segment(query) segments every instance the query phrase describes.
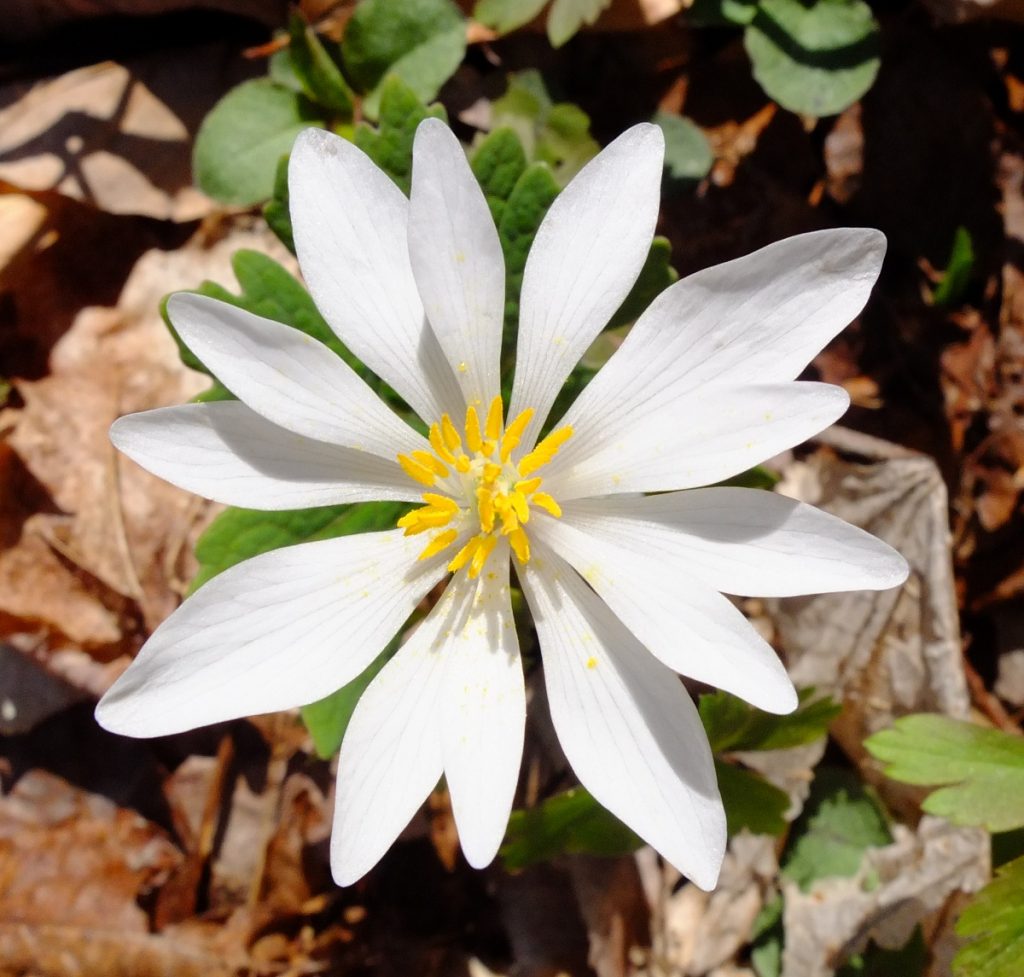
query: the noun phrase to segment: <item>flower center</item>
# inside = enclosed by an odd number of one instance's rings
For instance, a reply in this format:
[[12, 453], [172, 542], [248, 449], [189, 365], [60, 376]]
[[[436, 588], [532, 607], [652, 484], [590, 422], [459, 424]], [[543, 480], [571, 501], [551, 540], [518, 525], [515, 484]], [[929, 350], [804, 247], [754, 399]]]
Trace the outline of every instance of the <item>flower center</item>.
[[535, 448], [515, 461], [512, 456], [535, 411], [529, 407], [504, 427], [501, 395], [492, 400], [482, 425], [475, 405], [468, 406], [462, 435], [447, 414], [430, 427], [429, 439], [433, 452], [417, 451], [396, 457], [407, 475], [424, 486], [441, 490], [422, 494], [425, 505], [402, 516], [397, 522], [407, 536], [435, 532], [418, 558], [424, 560], [452, 546], [467, 526], [475, 532], [450, 561], [448, 569], [455, 572], [468, 564], [468, 577], [476, 579], [501, 537], [506, 537], [516, 558], [524, 564], [530, 560], [530, 543], [525, 528], [533, 506], [560, 518], [561, 508], [549, 494], [540, 490], [542, 479], [533, 474], [552, 459], [574, 431], [568, 426], [555, 430], [537, 444]]

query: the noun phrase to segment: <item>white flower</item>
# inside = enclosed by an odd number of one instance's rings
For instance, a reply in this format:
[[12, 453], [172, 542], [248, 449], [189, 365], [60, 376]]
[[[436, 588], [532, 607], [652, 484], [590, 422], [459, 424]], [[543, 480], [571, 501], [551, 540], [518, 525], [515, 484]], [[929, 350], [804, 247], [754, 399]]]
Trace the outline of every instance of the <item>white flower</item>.
[[354, 145], [320, 130], [301, 134], [291, 159], [291, 210], [300, 265], [322, 314], [346, 345], [431, 425], [429, 442], [390, 411], [337, 355], [294, 329], [199, 295], [177, 294], [168, 307], [180, 336], [239, 400], [171, 407], [121, 418], [110, 432], [116, 446], [155, 475], [219, 502], [265, 510], [379, 499], [424, 502], [393, 530], [296, 545], [252, 558], [210, 581], [159, 627], [97, 708], [99, 722], [120, 734], [154, 736], [316, 701], [361, 674], [434, 585], [455, 571], [443, 596], [360, 699], [341, 749], [331, 864], [338, 883], [351, 884], [377, 862], [444, 774], [465, 856], [476, 867], [491, 862], [503, 837], [520, 768], [525, 714], [524, 680], [508, 591], [511, 554], [538, 631], [552, 719], [566, 757], [592, 794], [702, 888], [714, 886], [725, 847], [725, 821], [710, 751], [696, 710], [675, 672], [724, 688], [763, 709], [783, 714], [797, 701], [778, 657], [723, 594], [772, 596], [893, 587], [906, 577], [906, 562], [887, 545], [823, 512], [765, 491], [698, 487], [727, 479], [826, 428], [849, 406], [843, 389], [793, 378], [864, 305], [885, 253], [883, 235], [873, 230], [834, 230], [802, 235], [684, 279], [661, 294], [547, 438], [535, 442], [569, 371], [626, 297], [647, 255], [657, 218], [663, 147], [659, 128], [643, 124], [629, 130], [586, 166], [551, 206], [530, 252], [521, 292], [516, 375], [507, 415], [499, 394], [499, 360], [505, 297], [503, 256], [489, 208], [457, 140], [443, 123], [427, 119], [416, 134], [411, 201]]

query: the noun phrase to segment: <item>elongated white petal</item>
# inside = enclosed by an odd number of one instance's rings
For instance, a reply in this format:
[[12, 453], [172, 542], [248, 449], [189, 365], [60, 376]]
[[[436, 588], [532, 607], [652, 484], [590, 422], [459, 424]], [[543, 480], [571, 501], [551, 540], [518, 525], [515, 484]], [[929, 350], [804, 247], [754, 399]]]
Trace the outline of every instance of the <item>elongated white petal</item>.
[[274, 425], [239, 402], [225, 401], [162, 408], [126, 416], [113, 423], [109, 434], [115, 446], [143, 468], [181, 488], [225, 504], [267, 510], [291, 509], [370, 500], [419, 500], [418, 488], [396, 463], [362, 451], [312, 440]]
[[567, 564], [544, 547], [540, 546], [520, 577], [538, 629], [552, 718], [563, 750], [582, 784], [603, 804], [701, 888], [714, 887], [725, 850], [726, 826], [710, 749], [696, 709], [676, 676], [650, 655]]
[[504, 309], [504, 257], [490, 209], [457, 138], [442, 121], [428, 117], [418, 127], [414, 143], [409, 228], [409, 252], [414, 276], [429, 322], [452, 367], [467, 403], [487, 405], [499, 391], [499, 371]]
[[404, 622], [421, 598], [445, 573], [444, 560], [416, 562], [423, 543], [394, 530], [302, 544], [271, 551], [226, 570], [197, 591], [155, 631], [133, 662], [97, 706], [97, 719], [107, 730], [138, 737], [164, 735], [234, 718], [290, 708], [318, 700], [358, 676]]
[[516, 373], [512, 396], [510, 417], [531, 406], [536, 412], [523, 440], [524, 451], [530, 448], [566, 378], [597, 334], [601, 331], [629, 293], [649, 252], [658, 214], [664, 146], [660, 128], [643, 123], [628, 130], [588, 163], [558, 196], [542, 222], [528, 256], [521, 293]]
[[905, 559], [886, 543], [840, 519], [804, 503], [765, 491], [725, 487], [709, 488], [644, 497], [612, 497], [571, 501], [563, 507], [562, 523], [631, 553], [634, 558], [663, 569], [668, 577], [680, 571], [719, 591], [746, 596], [780, 597], [854, 590], [883, 590], [903, 583], [909, 570]]
[[168, 313], [183, 341], [228, 388], [251, 409], [281, 427], [308, 438], [365, 451], [393, 461], [397, 453], [430, 448], [425, 439], [398, 418], [342, 359], [320, 342], [287, 325], [255, 315], [230, 304], [196, 294], [178, 293], [169, 298]]
[[730, 692], [758, 707], [774, 713], [789, 713], [797, 704], [796, 694], [786, 671], [774, 651], [728, 599], [691, 575], [685, 560], [664, 556], [661, 551], [645, 552], [639, 542], [627, 546], [621, 539], [579, 529], [571, 520], [556, 520], [539, 515], [532, 524], [534, 536], [544, 541], [579, 572], [642, 644], [671, 670]]
[[521, 766], [526, 708], [523, 674], [508, 588], [509, 556], [507, 543], [501, 542], [487, 563], [491, 570], [472, 582], [463, 574], [457, 575], [450, 588], [465, 592], [462, 612], [440, 647], [449, 664], [441, 700], [441, 714], [444, 767], [460, 841], [468, 862], [477, 869], [488, 865], [494, 857], [505, 833]]
[[358, 147], [335, 135], [318, 129], [308, 129], [297, 138], [289, 164], [290, 210], [296, 247], [304, 277], [321, 312], [348, 348], [389, 384], [426, 420], [433, 421], [445, 411], [460, 411], [463, 402], [455, 378], [426, 319], [409, 262], [407, 234], [408, 200], [390, 179]]
[[795, 379], [811, 359], [862, 310], [880, 270], [885, 251], [885, 235], [873, 229], [835, 229], [799, 235], [777, 242], [752, 254], [693, 274], [662, 292], [635, 324], [625, 341], [580, 396], [563, 421], [572, 425], [584, 417], [597, 427], [609, 421], [622, 402], [659, 396], [670, 389], [678, 396], [697, 392], [708, 384], [736, 387], [752, 383], [775, 383]]
[[396, 839], [442, 776], [443, 760], [440, 707], [447, 660], [444, 650], [445, 632], [451, 629], [464, 609], [467, 592], [450, 586], [423, 622], [376, 677], [359, 700], [343, 740], [338, 765], [338, 787], [331, 843], [332, 874], [339, 885], [351, 885], [371, 869]]
[[580, 416], [574, 435], [545, 471], [545, 488], [560, 500], [619, 493], [673, 490], [705, 485], [734, 476], [823, 430], [841, 416], [850, 404], [847, 392], [838, 386], [809, 382], [727, 388], [716, 387], [696, 393], [678, 395], [673, 391], [624, 391], [604, 423]]

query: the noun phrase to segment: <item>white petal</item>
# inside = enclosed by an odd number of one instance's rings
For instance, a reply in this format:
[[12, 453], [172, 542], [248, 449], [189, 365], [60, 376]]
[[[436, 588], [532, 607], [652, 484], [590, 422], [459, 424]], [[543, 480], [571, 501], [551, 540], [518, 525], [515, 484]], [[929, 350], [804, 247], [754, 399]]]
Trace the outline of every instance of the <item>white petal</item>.
[[886, 543], [840, 519], [804, 503], [765, 491], [727, 487], [699, 489], [645, 497], [611, 497], [568, 502], [563, 508], [563, 523], [630, 552], [635, 558], [666, 568], [675, 567], [718, 591], [747, 596], [780, 597], [857, 590], [883, 590], [903, 583], [909, 571], [905, 559]]
[[[788, 674], [775, 653], [740, 612], [728, 599], [689, 574], [686, 561], [664, 556], [661, 552], [645, 552], [642, 547], [577, 528], [571, 519], [554, 520], [539, 514], [536, 522], [531, 520], [534, 537], [541, 539], [575, 567], [623, 623], [648, 650], [673, 671], [723, 689], [771, 713], [788, 713], [796, 707], [797, 697]], [[608, 499], [609, 510], [617, 500]]]
[[293, 509], [351, 502], [388, 499], [419, 501], [419, 489], [396, 463], [368, 453], [306, 438], [270, 423], [240, 402], [224, 401], [162, 408], [122, 417], [111, 426], [110, 437], [115, 446], [143, 468], [179, 487], [224, 504], [267, 510]]
[[711, 752], [697, 711], [678, 679], [650, 655], [565, 562], [540, 546], [520, 577], [538, 629], [552, 718], [563, 750], [582, 784], [604, 805], [700, 887], [711, 890], [716, 882], [726, 844], [725, 815], [719, 795]]
[[516, 374], [512, 396], [510, 417], [531, 406], [536, 412], [523, 440], [524, 451], [529, 449], [566, 378], [597, 334], [602, 330], [629, 293], [649, 252], [658, 213], [665, 140], [657, 126], [643, 123], [628, 130], [588, 163], [558, 196], [542, 222], [528, 255], [521, 292]]
[[234, 718], [291, 708], [318, 700], [359, 675], [410, 615], [420, 599], [445, 573], [444, 560], [416, 561], [423, 542], [394, 530], [302, 544], [270, 551], [229, 569], [205, 584], [161, 625], [97, 706], [97, 719], [107, 730], [138, 737], [164, 735]]
[[254, 411], [283, 428], [309, 438], [366, 451], [393, 461], [397, 453], [430, 448], [425, 439], [400, 420], [347, 364], [326, 346], [288, 325], [256, 316], [235, 306], [200, 295], [178, 292], [167, 302], [171, 321], [185, 343], [227, 388]]
[[411, 264], [428, 319], [463, 391], [466, 402], [488, 404], [499, 391], [499, 371], [504, 309], [504, 258], [497, 231], [483, 192], [473, 174], [460, 143], [448, 127], [438, 119], [428, 118], [418, 126], [414, 143], [409, 228], [409, 249]]
[[443, 412], [462, 408], [459, 387], [426, 320], [409, 262], [407, 234], [408, 200], [390, 179], [359, 148], [324, 130], [308, 129], [297, 138], [289, 164], [290, 209], [296, 248], [304, 277], [321, 312], [346, 346], [379, 376], [392, 386], [422, 418], [432, 422]]
[[580, 415], [572, 438], [542, 473], [546, 490], [560, 500], [596, 495], [681, 489], [710, 484], [732, 477], [823, 430], [843, 414], [850, 401], [844, 389], [823, 383], [796, 382], [783, 384], [729, 388], [716, 387], [696, 393], [680, 394], [673, 390], [623, 390], [604, 421]]
[[655, 397], [671, 388], [677, 397], [711, 384], [734, 387], [794, 380], [813, 357], [862, 310], [880, 269], [885, 250], [885, 235], [873, 229], [840, 229], [815, 232], [785, 239], [752, 254], [693, 274], [661, 293], [634, 326], [620, 348], [585, 389], [564, 419], [567, 424], [585, 417], [598, 426], [610, 418], [616, 405], [624, 398]]
[[431, 612], [377, 676], [359, 700], [343, 740], [338, 765], [338, 787], [331, 843], [332, 874], [339, 885], [351, 885], [371, 869], [396, 839], [443, 774], [443, 753], [439, 710], [447, 660], [443, 648], [445, 632], [462, 609], [466, 594], [449, 586]]
[[508, 545], [502, 542], [488, 560], [489, 570], [472, 582], [461, 572], [450, 586], [467, 594], [460, 616], [451, 623], [440, 650], [449, 663], [441, 703], [441, 715], [445, 773], [462, 848], [469, 864], [480, 869], [492, 861], [504, 837], [517, 783], [522, 756], [526, 708], [523, 674], [508, 588], [509, 564]]

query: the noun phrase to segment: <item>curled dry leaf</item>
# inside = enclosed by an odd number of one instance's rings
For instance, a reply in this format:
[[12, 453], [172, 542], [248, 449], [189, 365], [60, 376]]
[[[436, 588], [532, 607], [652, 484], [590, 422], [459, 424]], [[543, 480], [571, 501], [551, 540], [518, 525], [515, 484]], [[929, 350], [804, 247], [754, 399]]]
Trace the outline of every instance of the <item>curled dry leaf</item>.
[[948, 923], [940, 911], [956, 893], [976, 891], [989, 879], [989, 845], [987, 833], [979, 829], [954, 827], [941, 819], [924, 816], [916, 833], [902, 825], [894, 825], [894, 844], [868, 851], [855, 877], [819, 880], [805, 893], [796, 883], [783, 879], [785, 944], [783, 951], [783, 971], [787, 977], [829, 977], [851, 953], [863, 951], [870, 939], [884, 948], [895, 949], [905, 945], [917, 924], [924, 923], [929, 931]]

